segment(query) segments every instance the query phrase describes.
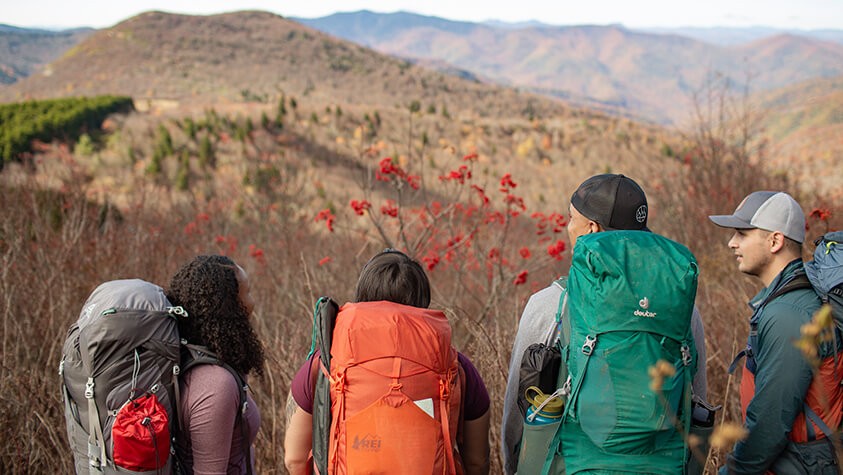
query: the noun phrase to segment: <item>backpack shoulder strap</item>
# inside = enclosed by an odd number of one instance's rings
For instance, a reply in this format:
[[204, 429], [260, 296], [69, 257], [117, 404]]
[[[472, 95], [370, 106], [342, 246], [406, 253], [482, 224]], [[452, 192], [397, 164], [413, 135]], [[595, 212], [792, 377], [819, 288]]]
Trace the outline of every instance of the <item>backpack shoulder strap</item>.
[[[803, 271], [797, 274], [762, 301], [755, 311], [758, 311], [767, 304], [777, 298], [792, 291], [803, 289], [814, 289], [807, 276]], [[740, 360], [745, 357], [749, 358], [753, 358], [753, 353], [749, 344], [747, 347], [738, 353], [732, 361], [728, 369], [728, 373], [732, 374], [737, 367]], [[754, 320], [750, 322], [751, 328], [750, 339], [753, 338], [754, 326]]]
[[800, 272], [788, 281], [764, 300], [764, 304], [765, 304], [789, 292], [801, 289], [813, 289], [813, 287], [807, 276], [804, 272]]
[[567, 318], [568, 291], [567, 276], [563, 276], [553, 282], [554, 285], [561, 289], [561, 293], [559, 299], [555, 316], [553, 329], [551, 330], [549, 341], [545, 343], [549, 346], [559, 343], [562, 348], [569, 344], [570, 336], [570, 322]]
[[330, 390], [330, 385], [328, 374], [331, 368], [331, 350], [334, 328], [339, 310], [338, 304], [329, 297], [320, 297], [314, 306], [313, 327], [311, 354], [319, 348], [320, 354], [315, 363], [317, 369], [313, 397], [313, 411], [312, 448], [313, 464], [318, 473], [323, 474], [328, 473], [330, 434], [332, 424]]

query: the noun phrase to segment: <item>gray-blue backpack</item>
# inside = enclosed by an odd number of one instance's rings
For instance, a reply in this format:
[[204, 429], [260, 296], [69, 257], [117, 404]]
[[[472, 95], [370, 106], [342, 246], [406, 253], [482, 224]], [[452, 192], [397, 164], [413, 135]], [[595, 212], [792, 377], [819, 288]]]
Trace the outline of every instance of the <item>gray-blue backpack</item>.
[[805, 264], [806, 275], [812, 286], [819, 296], [824, 304], [830, 305], [835, 324], [838, 330], [843, 332], [843, 231], [828, 232], [819, 240], [813, 256], [813, 260]]
[[843, 231], [828, 232], [816, 241], [817, 246], [813, 254], [813, 259], [804, 265], [805, 273], [797, 275], [778, 290], [768, 300], [797, 289], [812, 288], [820, 298], [824, 305], [830, 305], [834, 323], [839, 334], [843, 334]]

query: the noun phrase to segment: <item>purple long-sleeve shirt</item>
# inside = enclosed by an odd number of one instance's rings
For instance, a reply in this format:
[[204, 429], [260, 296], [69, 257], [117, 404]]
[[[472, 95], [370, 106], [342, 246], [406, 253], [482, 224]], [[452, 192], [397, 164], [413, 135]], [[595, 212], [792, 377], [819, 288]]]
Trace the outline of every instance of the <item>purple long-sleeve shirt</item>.
[[246, 473], [246, 463], [253, 464], [254, 453], [251, 448], [260, 427], [260, 411], [251, 396], [247, 391], [248, 406], [245, 415], [249, 429], [250, 461], [246, 461], [242, 431], [237, 415], [240, 407], [240, 396], [237, 382], [230, 372], [219, 365], [207, 364], [194, 367], [181, 377], [180, 384], [181, 397], [180, 408], [183, 431], [179, 437], [180, 452], [188, 468], [196, 475], [241, 475]]

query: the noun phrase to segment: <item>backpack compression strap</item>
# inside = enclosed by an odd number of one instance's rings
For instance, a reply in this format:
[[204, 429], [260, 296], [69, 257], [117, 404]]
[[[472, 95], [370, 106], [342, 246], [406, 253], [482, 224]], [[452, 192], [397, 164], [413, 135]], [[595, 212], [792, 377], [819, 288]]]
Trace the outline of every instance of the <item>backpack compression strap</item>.
[[89, 377], [86, 384], [85, 396], [88, 401], [89, 435], [88, 442], [88, 454], [91, 473], [99, 474], [103, 474], [103, 467], [107, 464], [107, 459], [104, 436], [99, 419], [99, 412], [94, 397], [94, 377]]
[[[449, 371], [446, 380], [440, 378], [439, 385], [440, 419], [444, 442], [445, 443], [446, 459], [450, 473], [457, 473], [455, 468], [454, 451], [450, 434], [449, 413], [450, 384], [454, 377], [454, 372]], [[459, 369], [455, 373], [459, 375]]]

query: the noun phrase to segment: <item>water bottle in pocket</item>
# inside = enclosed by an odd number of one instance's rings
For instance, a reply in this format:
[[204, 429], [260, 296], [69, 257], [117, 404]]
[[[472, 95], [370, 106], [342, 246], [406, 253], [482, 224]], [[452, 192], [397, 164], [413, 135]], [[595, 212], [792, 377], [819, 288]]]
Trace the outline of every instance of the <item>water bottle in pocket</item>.
[[[551, 442], [562, 420], [564, 402], [562, 390], [558, 390], [551, 394], [545, 394], [538, 387], [532, 386], [525, 391], [525, 396], [530, 405], [527, 410], [524, 424], [517, 469], [519, 475], [541, 474], [548, 453]], [[564, 473], [564, 463], [560, 456], [553, 463], [550, 473]]]

